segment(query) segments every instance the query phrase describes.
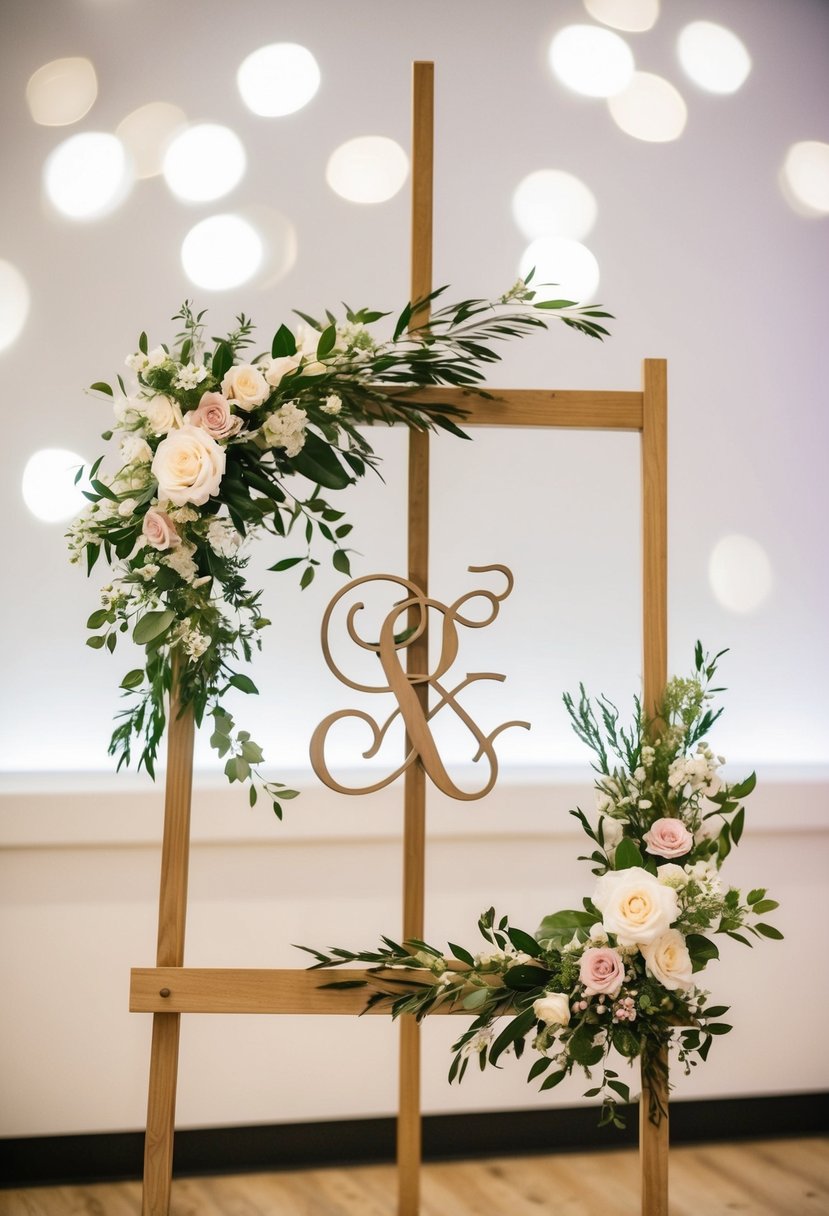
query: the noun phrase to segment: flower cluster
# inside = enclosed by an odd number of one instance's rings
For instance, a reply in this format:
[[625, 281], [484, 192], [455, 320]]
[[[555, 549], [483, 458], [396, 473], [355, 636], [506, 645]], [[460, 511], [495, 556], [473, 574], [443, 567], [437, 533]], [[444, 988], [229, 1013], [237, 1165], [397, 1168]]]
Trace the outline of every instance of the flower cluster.
[[245, 731], [238, 731], [221, 701], [230, 688], [255, 694], [255, 685], [234, 666], [250, 658], [268, 621], [260, 611], [261, 593], [246, 586], [244, 541], [263, 532], [282, 540], [296, 529], [304, 538], [306, 553], [280, 559], [270, 569], [280, 571], [300, 566], [300, 587], [309, 586], [320, 563], [311, 546], [316, 538], [333, 546], [333, 567], [349, 574], [348, 525], [323, 494], [345, 488], [378, 464], [362, 426], [398, 422], [419, 430], [442, 429], [465, 438], [457, 423], [464, 413], [447, 403], [419, 403], [412, 397], [421, 387], [447, 385], [475, 388], [484, 378], [482, 368], [500, 358], [490, 343], [542, 329], [551, 315], [597, 339], [607, 332], [597, 320], [610, 314], [562, 300], [535, 302], [528, 275], [497, 301], [469, 300], [432, 310], [441, 290], [403, 308], [390, 339], [378, 341], [370, 328], [390, 313], [347, 309], [343, 322], [327, 312], [324, 323], [304, 315], [295, 332], [281, 324], [267, 353], [250, 356], [252, 323], [242, 314], [232, 334], [206, 342], [204, 317], [186, 302], [174, 319], [182, 323], [173, 345], [150, 346], [145, 333], [125, 361], [135, 384], [97, 382], [91, 389], [113, 402], [114, 424], [103, 436], [118, 452], [109, 472], [101, 456], [87, 472], [89, 507], [68, 532], [71, 559], [91, 572], [101, 554], [116, 568], [88, 622], [90, 647], [114, 651], [119, 635], [129, 632], [147, 650], [144, 665], [128, 672], [120, 684], [130, 704], [118, 717], [109, 752], [128, 765], [135, 741], [140, 745], [139, 763], [152, 774], [166, 721], [165, 700], [174, 682], [179, 705], [192, 707], [197, 724], [213, 716], [212, 744], [223, 758], [229, 780], [251, 781], [251, 803], [256, 801], [258, 779], [281, 817], [281, 801], [297, 793], [260, 777], [261, 749]]
[[[508, 1048], [521, 1057], [528, 1041], [538, 1055], [527, 1079], [542, 1078], [541, 1090], [552, 1088], [580, 1066], [591, 1080], [591, 1070], [601, 1067], [601, 1078], [586, 1094], [602, 1097], [602, 1122], [624, 1125], [619, 1103], [630, 1102], [630, 1088], [609, 1065], [614, 1051], [628, 1061], [641, 1058], [645, 1080], [664, 1079], [664, 1048], [671, 1040], [686, 1072], [707, 1056], [714, 1038], [732, 1029], [721, 1019], [728, 1007], [712, 1005], [698, 975], [720, 953], [712, 935], [722, 934], [750, 946], [752, 937], [779, 939], [783, 934], [759, 918], [779, 906], [760, 887], [744, 894], [721, 883], [719, 866], [741, 837], [745, 810], [739, 803], [754, 789], [754, 776], [731, 785], [718, 776], [722, 761], [704, 740], [721, 711], [710, 710], [711, 684], [720, 654], [711, 660], [697, 644], [693, 678], [669, 681], [657, 720], [647, 722], [637, 701], [632, 728], [620, 729], [618, 711], [603, 697], [595, 709], [582, 687], [578, 705], [568, 694], [564, 699], [576, 731], [595, 754], [597, 815], [591, 820], [580, 808], [573, 811], [593, 844], [594, 886], [582, 908], [547, 915], [532, 935], [487, 910], [478, 922], [488, 949], [477, 955], [450, 943], [451, 960], [427, 943], [384, 940], [379, 952], [311, 951], [319, 968], [360, 960], [379, 970], [368, 1004], [386, 1003], [394, 1016], [408, 1012], [420, 1018], [449, 1003], [476, 1016], [455, 1044], [449, 1080], [462, 1078], [471, 1058], [493, 1066]], [[415, 971], [412, 983], [384, 987], [383, 972], [397, 967]], [[659, 1122], [661, 1085], [649, 1084], [652, 1120]], [[515, 1015], [498, 1034], [495, 1021], [507, 1012]]]

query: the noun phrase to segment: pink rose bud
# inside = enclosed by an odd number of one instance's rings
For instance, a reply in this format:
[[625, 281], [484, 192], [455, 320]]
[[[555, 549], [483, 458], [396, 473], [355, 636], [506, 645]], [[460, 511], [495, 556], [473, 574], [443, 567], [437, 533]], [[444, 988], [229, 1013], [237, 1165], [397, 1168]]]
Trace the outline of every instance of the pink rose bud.
[[147, 543], [155, 549], [161, 551], [174, 548], [181, 544], [181, 539], [168, 515], [161, 511], [150, 508], [144, 517], [142, 528], [142, 533]]
[[607, 994], [612, 997], [617, 995], [623, 983], [625, 970], [622, 958], [618, 951], [609, 947], [591, 947], [584, 951], [580, 963], [579, 981], [585, 986], [585, 995]]
[[670, 859], [683, 856], [689, 853], [693, 847], [693, 836], [679, 819], [673, 818], [661, 818], [655, 821], [644, 837], [647, 852], [653, 855]]

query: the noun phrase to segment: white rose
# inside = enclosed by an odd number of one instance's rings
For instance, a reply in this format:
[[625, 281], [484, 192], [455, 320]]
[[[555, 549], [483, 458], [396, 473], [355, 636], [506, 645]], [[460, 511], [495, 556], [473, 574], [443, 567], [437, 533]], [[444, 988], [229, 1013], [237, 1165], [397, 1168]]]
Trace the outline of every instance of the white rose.
[[562, 993], [549, 993], [544, 996], [535, 1000], [533, 1004], [533, 1011], [537, 1019], [543, 1022], [548, 1026], [565, 1026], [569, 1024], [571, 1013], [568, 995]]
[[317, 347], [321, 336], [321, 332], [303, 323], [297, 325], [295, 336], [295, 341], [298, 354], [307, 358], [312, 359], [316, 357]]
[[692, 962], [683, 936], [677, 929], [669, 929], [666, 933], [647, 945], [643, 946], [641, 952], [651, 975], [668, 990], [687, 989], [692, 986]]
[[221, 389], [226, 398], [240, 410], [247, 413], [264, 402], [270, 394], [270, 387], [258, 369], [251, 364], [241, 364], [231, 368], [222, 379]]
[[144, 411], [144, 402], [131, 397], [115, 398], [113, 405], [113, 411], [116, 419], [121, 425], [128, 426], [136, 424]]
[[640, 946], [652, 942], [665, 933], [679, 914], [677, 893], [673, 888], [662, 885], [656, 877], [642, 867], [632, 867], [621, 870], [608, 872], [599, 878], [592, 898], [595, 905], [602, 913], [602, 922], [606, 931], [615, 936], [621, 946]]
[[169, 354], [161, 345], [149, 351], [147, 357], [147, 365], [151, 368], [159, 367], [169, 360]]
[[125, 465], [136, 463], [145, 463], [152, 460], [153, 453], [148, 443], [139, 434], [131, 433], [124, 436], [120, 444], [121, 457]]
[[171, 431], [182, 426], [182, 418], [180, 406], [174, 400], [163, 394], [158, 394], [147, 400], [140, 403], [144, 414], [148, 421], [150, 428], [155, 435], [167, 434]]
[[614, 849], [622, 839], [624, 826], [627, 821], [623, 821], [607, 816], [603, 816], [600, 821], [602, 828], [605, 847], [609, 849]]
[[189, 503], [201, 505], [218, 492], [225, 467], [225, 450], [203, 428], [186, 425], [170, 433], [159, 445], [152, 463], [152, 472], [158, 483], [159, 497], [179, 506]]
[[325, 402], [321, 407], [322, 412], [331, 415], [339, 414], [342, 408], [342, 400], [338, 394], [332, 394], [327, 397]]
[[273, 387], [278, 386], [284, 377], [298, 368], [301, 361], [301, 355], [297, 355], [279, 357], [270, 360], [264, 374], [265, 381]]

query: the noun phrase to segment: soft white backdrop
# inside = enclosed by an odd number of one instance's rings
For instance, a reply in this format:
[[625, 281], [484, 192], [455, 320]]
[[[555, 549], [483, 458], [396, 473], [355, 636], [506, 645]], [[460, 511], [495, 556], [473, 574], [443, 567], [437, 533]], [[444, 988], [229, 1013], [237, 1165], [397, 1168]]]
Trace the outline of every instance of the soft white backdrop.
[[[798, 939], [824, 872], [828, 703], [825, 275], [828, 219], [800, 215], [786, 202], [777, 177], [792, 142], [829, 139], [829, 10], [818, 0], [731, 0], [729, 5], [667, 0], [653, 30], [627, 36], [639, 67], [668, 77], [687, 101], [688, 125], [676, 143], [646, 144], [621, 132], [602, 101], [569, 93], [549, 72], [547, 46], [564, 25], [591, 20], [580, 3], [421, 2], [415, 12], [384, 3], [140, 3], [130, 0], [6, 3], [0, 77], [4, 165], [0, 252], [27, 280], [32, 303], [20, 338], [0, 354], [5, 389], [3, 666], [4, 692], [0, 738], [4, 971], [18, 999], [4, 1004], [2, 1044], [9, 1061], [6, 1135], [141, 1125], [147, 1024], [125, 1014], [127, 966], [152, 960], [158, 796], [146, 781], [111, 781], [106, 748], [119, 678], [132, 662], [87, 651], [83, 627], [100, 585], [65, 563], [61, 526], [33, 519], [19, 493], [25, 461], [40, 447], [65, 447], [93, 459], [108, 416], [83, 386], [115, 376], [143, 328], [154, 344], [172, 335], [168, 319], [186, 295], [209, 309], [212, 334], [243, 309], [260, 324], [264, 343], [293, 307], [313, 312], [341, 301], [396, 309], [407, 298], [407, 189], [373, 207], [346, 202], [326, 185], [325, 164], [336, 146], [358, 135], [386, 135], [408, 148], [410, 60], [435, 59], [437, 84], [435, 277], [459, 295], [498, 293], [514, 279], [526, 242], [510, 213], [514, 187], [535, 169], [562, 169], [583, 179], [597, 199], [596, 224], [584, 239], [601, 267], [598, 297], [617, 317], [603, 346], [563, 329], [509, 349], [493, 383], [553, 387], [638, 388], [641, 357], [667, 357], [670, 377], [670, 666], [685, 671], [697, 636], [712, 648], [732, 647], [722, 675], [732, 691], [715, 741], [738, 772], [756, 765], [772, 785], [732, 876], [784, 887], [787, 945], [740, 957], [718, 983], [733, 988], [747, 1022], [689, 1093], [782, 1091], [824, 1085], [805, 1033], [783, 1050], [762, 1054], [768, 1023], [749, 986], [789, 1003], [809, 947]], [[434, 443], [433, 589], [449, 599], [467, 589], [466, 565], [503, 561], [515, 569], [516, 589], [493, 629], [469, 639], [463, 668], [505, 671], [509, 680], [481, 702], [493, 721], [529, 717], [534, 730], [504, 735], [505, 791], [491, 808], [454, 816], [430, 863], [430, 932], [468, 937], [480, 907], [493, 900], [526, 924], [584, 890], [565, 820], [568, 797], [589, 799], [586, 759], [567, 730], [558, 695], [581, 680], [626, 702], [638, 685], [638, 456], [632, 436], [490, 434], [464, 445], [447, 437]], [[338, 579], [328, 575], [301, 596], [290, 575], [262, 575], [268, 615], [276, 622], [254, 674], [265, 695], [243, 708], [278, 775], [290, 769], [307, 790], [282, 829], [231, 791], [213, 790], [208, 751], [199, 751], [206, 810], [198, 810], [189, 962], [290, 964], [290, 940], [365, 942], [396, 927], [396, 802], [380, 813], [348, 801], [334, 810], [306, 774], [307, 737], [321, 716], [345, 703], [318, 656], [317, 623]], [[213, 203], [181, 204], [159, 177], [138, 181], [118, 210], [95, 222], [62, 219], [45, 196], [41, 177], [48, 154], [75, 131], [112, 131], [135, 107], [159, 99], [237, 132], [247, 152], [248, 172], [230, 195]], [[391, 1109], [392, 1080], [358, 1098], [341, 1067], [373, 1068], [357, 1041], [393, 1041], [381, 1024], [312, 1023], [295, 1040], [331, 1058], [330, 1081], [320, 1088], [260, 1064], [278, 1041], [262, 1021], [220, 1026], [191, 1019], [186, 1036], [181, 1114], [187, 1124], [311, 1117]], [[192, 287], [181, 268], [180, 245], [193, 223], [219, 212], [240, 212], [272, 232], [293, 226], [296, 261], [281, 279], [269, 268], [239, 289], [214, 293]], [[379, 432], [386, 476], [343, 495], [355, 524], [355, 574], [403, 567], [404, 436]], [[242, 104], [235, 69], [256, 47], [281, 40], [307, 45], [321, 66], [321, 89], [306, 108], [283, 118], [257, 118]], [[681, 27], [694, 19], [722, 20], [745, 42], [753, 66], [735, 95], [706, 94], [683, 75], [674, 46]], [[67, 129], [35, 124], [25, 101], [26, 82], [39, 67], [63, 56], [88, 56], [98, 73], [98, 96], [89, 114]], [[759, 544], [772, 574], [768, 593], [752, 612], [732, 612], [713, 593], [708, 568], [717, 542], [736, 534]], [[531, 1104], [532, 1094], [500, 1074], [451, 1096], [443, 1085], [442, 1047], [427, 1068], [429, 1107]], [[815, 1023], [827, 991], [799, 990], [799, 1026]], [[252, 569], [264, 571], [283, 551], [253, 554]]]

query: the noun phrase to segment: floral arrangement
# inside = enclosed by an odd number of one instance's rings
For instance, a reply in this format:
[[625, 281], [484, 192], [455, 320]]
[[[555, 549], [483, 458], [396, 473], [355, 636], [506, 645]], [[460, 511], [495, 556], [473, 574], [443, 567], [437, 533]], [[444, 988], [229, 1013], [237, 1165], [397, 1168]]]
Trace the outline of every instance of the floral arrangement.
[[146, 651], [143, 665], [127, 672], [120, 684], [129, 705], [119, 713], [109, 749], [121, 768], [139, 745], [139, 762], [153, 777], [176, 662], [178, 705], [192, 707], [197, 725], [212, 716], [211, 743], [224, 759], [229, 781], [250, 782], [250, 802], [255, 804], [258, 784], [271, 797], [276, 815], [297, 792], [261, 777], [262, 748], [240, 729], [222, 703], [229, 688], [255, 694], [253, 681], [235, 668], [261, 646], [261, 631], [271, 624], [260, 611], [261, 593], [246, 584], [244, 540], [266, 533], [282, 541], [297, 531], [304, 539], [306, 552], [281, 558], [270, 569], [278, 572], [300, 566], [300, 587], [309, 586], [319, 564], [311, 545], [316, 538], [331, 545], [334, 568], [348, 575], [350, 526], [325, 497], [377, 468], [378, 461], [361, 427], [381, 422], [466, 436], [457, 424], [463, 413], [447, 404], [422, 405], [409, 400], [410, 391], [434, 384], [479, 388], [485, 366], [500, 359], [491, 342], [526, 335], [553, 317], [600, 340], [606, 331], [598, 321], [610, 314], [566, 300], [536, 300], [528, 275], [497, 301], [470, 299], [429, 312], [444, 288], [402, 309], [389, 340], [376, 340], [371, 327], [390, 313], [347, 308], [342, 322], [328, 311], [324, 322], [301, 313], [297, 331], [280, 324], [268, 352], [251, 357], [253, 325], [243, 314], [227, 337], [205, 340], [205, 312], [195, 314], [187, 301], [173, 319], [181, 323], [173, 345], [151, 346], [144, 332], [126, 362], [138, 385], [94, 383], [91, 390], [114, 403], [115, 425], [102, 436], [117, 446], [113, 470], [105, 471], [101, 455], [87, 473], [89, 507], [68, 532], [71, 559], [91, 572], [102, 553], [115, 570], [88, 622], [90, 647], [114, 652], [119, 636], [128, 633]]
[[[778, 906], [761, 887], [746, 893], [722, 884], [719, 868], [742, 836], [745, 812], [742, 802], [755, 787], [755, 774], [737, 783], [725, 783], [718, 772], [724, 761], [706, 740], [722, 710], [711, 710], [712, 682], [721, 653], [710, 659], [697, 643], [693, 676], [669, 680], [656, 721], [648, 722], [637, 699], [632, 727], [620, 727], [618, 709], [603, 696], [594, 705], [581, 687], [579, 699], [563, 697], [575, 732], [594, 754], [596, 812], [572, 811], [589, 839], [594, 886], [582, 908], [546, 915], [534, 935], [512, 926], [490, 908], [478, 921], [486, 946], [478, 954], [449, 942], [450, 956], [421, 940], [398, 943], [384, 936], [378, 951], [308, 950], [322, 969], [360, 960], [374, 970], [367, 1007], [385, 1003], [394, 1017], [407, 1013], [419, 1019], [447, 1004], [470, 1012], [475, 1018], [454, 1045], [449, 1080], [461, 1080], [473, 1057], [483, 1069], [498, 1062], [509, 1048], [520, 1058], [528, 1041], [536, 1054], [527, 1080], [541, 1079], [541, 1091], [556, 1086], [578, 1066], [592, 1083], [585, 1096], [602, 1096], [601, 1123], [624, 1124], [620, 1103], [630, 1102], [630, 1089], [611, 1065], [614, 1052], [629, 1062], [640, 1057], [651, 1103], [648, 1116], [658, 1124], [667, 1075], [663, 1047], [671, 1038], [686, 1073], [707, 1056], [714, 1038], [732, 1029], [722, 1019], [729, 1007], [710, 1004], [700, 973], [720, 953], [713, 937], [720, 934], [749, 946], [752, 938], [780, 939], [783, 934], [760, 918]], [[496, 1021], [505, 1014], [515, 1015], [496, 1033]], [[400, 967], [410, 973], [404, 981], [392, 975]]]

